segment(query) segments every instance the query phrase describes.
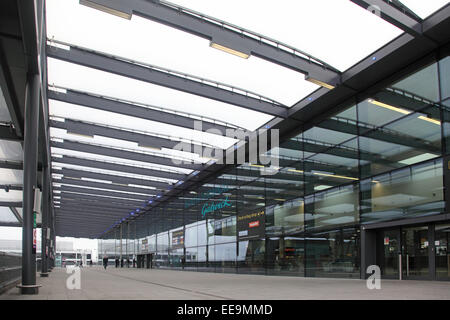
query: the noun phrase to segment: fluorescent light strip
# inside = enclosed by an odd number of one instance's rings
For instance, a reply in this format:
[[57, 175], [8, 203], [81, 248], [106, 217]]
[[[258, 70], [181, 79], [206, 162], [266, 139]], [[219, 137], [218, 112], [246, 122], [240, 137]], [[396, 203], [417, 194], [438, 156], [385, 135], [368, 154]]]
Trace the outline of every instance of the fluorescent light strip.
[[316, 79], [312, 78], [308, 76], [306, 76], [305, 79], [306, 80], [310, 82], [320, 86], [328, 89], [331, 90], [335, 88], [336, 87], [332, 85]]
[[111, 14], [124, 19], [131, 20], [132, 15], [128, 13], [114, 9], [98, 4], [92, 1], [86, 0], [80, 0], [79, 4], [99, 10], [106, 13]]
[[289, 172], [302, 173], [304, 173], [304, 171], [295, 169], [288, 169]]
[[373, 99], [369, 99], [368, 102], [375, 105], [397, 112], [404, 114], [411, 114], [412, 112], [401, 108], [395, 107], [391, 105], [380, 102]]
[[329, 174], [319, 173], [315, 172], [314, 174], [316, 175], [332, 177], [337, 178], [352, 180], [358, 180], [360, 179], [356, 178], [344, 176]]
[[430, 118], [423, 116], [419, 116], [418, 118], [425, 121], [441, 126], [441, 122], [438, 120], [431, 118]]
[[242, 58], [247, 59], [251, 56], [250, 55], [233, 49], [227, 47], [213, 42], [210, 42], [210, 47], [220, 50], [225, 52]]

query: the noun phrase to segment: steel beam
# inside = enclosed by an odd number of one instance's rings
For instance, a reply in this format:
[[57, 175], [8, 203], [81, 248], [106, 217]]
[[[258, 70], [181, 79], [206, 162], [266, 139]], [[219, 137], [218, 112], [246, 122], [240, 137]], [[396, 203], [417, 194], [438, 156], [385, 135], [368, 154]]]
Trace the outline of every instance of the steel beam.
[[70, 186], [62, 185], [60, 189], [61, 191], [78, 192], [82, 192], [87, 193], [93, 195], [100, 195], [107, 196], [122, 197], [133, 198], [138, 200], [147, 201], [151, 196], [140, 195], [109, 191], [110, 190], [101, 190], [86, 188], [74, 187]]
[[[68, 89], [67, 88], [65, 93], [58, 91], [48, 90], [48, 98], [72, 104], [79, 105], [104, 111], [112, 112], [120, 114], [158, 122], [181, 127], [191, 129], [195, 129], [195, 122], [200, 120], [191, 118], [187, 116], [163, 111], [161, 107], [147, 108], [130, 102], [120, 101], [116, 99], [79, 91]], [[233, 129], [234, 127], [213, 123], [206, 120], [202, 120], [202, 130], [205, 131], [212, 129], [219, 130], [224, 136], [227, 129]]]
[[188, 163], [183, 161], [183, 163], [176, 165], [173, 162], [171, 158], [153, 155], [122, 149], [118, 149], [97, 145], [82, 143], [68, 140], [64, 140], [64, 142], [52, 141], [51, 144], [52, 147], [57, 148], [76, 151], [100, 155], [130, 160], [141, 161], [141, 162], [157, 164], [167, 166], [175, 166], [186, 169], [195, 170], [201, 170], [203, 166], [202, 164]]
[[19, 100], [16, 94], [14, 83], [11, 72], [4, 50], [2, 43], [0, 43], [0, 86], [11, 118], [14, 125], [14, 131], [5, 130], [3, 125], [0, 126], [0, 136], [4, 137], [9, 137], [9, 140], [17, 141], [22, 139], [24, 132], [24, 120], [20, 105]]
[[130, 177], [99, 173], [65, 168], [61, 170], [53, 168], [52, 172], [56, 174], [63, 174], [65, 177], [82, 178], [82, 177], [87, 178], [100, 180], [111, 181], [115, 183], [126, 185], [130, 184], [137, 185], [153, 187], [161, 189], [166, 189], [173, 185], [172, 184], [161, 182], [156, 181], [139, 179]]
[[132, 187], [115, 184], [103, 183], [91, 181], [81, 180], [76, 179], [62, 178], [63, 179], [53, 180], [54, 183], [65, 185], [74, 185], [83, 187], [96, 188], [111, 190], [116, 191], [121, 191], [138, 193], [147, 195], [147, 199], [155, 195], [161, 191], [157, 190], [154, 190], [135, 187]]
[[161, 178], [167, 179], [176, 180], [176, 181], [185, 179], [187, 175], [178, 173], [157, 170], [133, 166], [122, 164], [107, 162], [84, 159], [65, 155], [61, 157], [52, 157], [52, 163], [59, 163], [76, 165], [91, 168], [121, 172]]
[[132, 200], [121, 198], [104, 197], [93, 195], [78, 193], [72, 193], [65, 191], [61, 191], [61, 199], [66, 199], [63, 197], [67, 197], [67, 199], [72, 199], [83, 200], [90, 201], [88, 200], [97, 201], [101, 201], [106, 202], [112, 204], [117, 204], [117, 205], [121, 204], [127, 206], [131, 207], [130, 208], [142, 206], [143, 202], [144, 201], [138, 200]]
[[375, 14], [380, 16], [383, 19], [409, 34], [415, 37], [422, 36], [422, 21], [412, 17], [411, 15], [406, 14], [406, 11], [402, 11], [391, 2], [393, 1], [375, 0], [351, 0], [351, 1], [367, 10], [371, 11]]
[[16, 142], [23, 142], [23, 139], [19, 136], [17, 135], [16, 131], [12, 125], [0, 124], [0, 139], [2, 140], [6, 140]]
[[287, 107], [277, 104], [228, 90], [219, 87], [206, 84], [180, 76], [166, 72], [160, 71], [160, 68], [153, 68], [145, 66], [141, 64], [136, 64], [101, 53], [88, 50], [73, 46], [68, 50], [53, 46], [47, 46], [47, 56], [61, 60], [104, 71], [142, 81], [207, 98], [275, 116], [285, 118], [287, 117]]
[[20, 225], [21, 227], [23, 223], [23, 219], [22, 217], [16, 208], [17, 207], [10, 207], [10, 209], [18, 221]]
[[89, 199], [79, 198], [67, 200], [62, 201], [56, 209], [59, 210], [68, 209], [93, 213], [104, 212], [109, 212], [112, 214], [119, 214], [123, 217], [127, 212], [129, 213], [136, 209], [136, 206], [128, 205], [119, 203], [114, 205], [115, 204], [105, 204], [98, 201], [89, 201]]
[[48, 261], [47, 256], [48, 248], [47, 233], [48, 227], [50, 208], [49, 208], [52, 202], [50, 198], [50, 186], [51, 182], [50, 177], [50, 171], [48, 166], [44, 166], [42, 172], [42, 213], [41, 236], [41, 277], [48, 277]]
[[[97, 135], [115, 139], [123, 140], [137, 143], [139, 145], [158, 149], [165, 148], [172, 149], [176, 147], [180, 142], [161, 137], [153, 136], [144, 133], [129, 131], [119, 128], [109, 127], [97, 124], [92, 124], [80, 121], [77, 121], [66, 118], [64, 122], [50, 120], [50, 126], [55, 128], [64, 129], [69, 133], [91, 136]], [[201, 147], [199, 152], [205, 153], [205, 147]], [[192, 148], [192, 152], [196, 154], [196, 148]]]
[[14, 161], [4, 160], [0, 160], [0, 168], [11, 169], [18, 170], [22, 170], [23, 168], [23, 163], [20, 161]]

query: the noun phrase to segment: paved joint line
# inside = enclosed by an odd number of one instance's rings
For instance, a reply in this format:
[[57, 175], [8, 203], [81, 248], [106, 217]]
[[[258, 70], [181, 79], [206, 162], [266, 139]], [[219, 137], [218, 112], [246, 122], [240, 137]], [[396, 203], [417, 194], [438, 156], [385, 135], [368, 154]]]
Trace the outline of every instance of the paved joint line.
[[[232, 298], [226, 297], [221, 296], [203, 292], [172, 286], [154, 282], [145, 280], [132, 278], [121, 275], [109, 273], [106, 273], [107, 274], [113, 276], [138, 282], [142, 283], [142, 282], [163, 287], [182, 291], [204, 295], [208, 296], [225, 300], [233, 300]], [[89, 270], [96, 272], [104, 274], [106, 274], [104, 273], [96, 270]]]

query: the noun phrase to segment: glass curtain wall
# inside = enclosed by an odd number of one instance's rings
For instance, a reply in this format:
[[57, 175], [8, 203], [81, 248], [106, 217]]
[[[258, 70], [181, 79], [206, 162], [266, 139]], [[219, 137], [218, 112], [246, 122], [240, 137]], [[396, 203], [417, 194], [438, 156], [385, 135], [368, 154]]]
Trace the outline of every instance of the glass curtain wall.
[[[216, 272], [227, 272], [320, 277], [360, 277], [360, 228], [362, 224], [436, 215], [445, 212], [445, 200], [443, 156], [449, 153], [450, 107], [450, 58], [446, 58], [425, 67], [381, 90], [368, 99], [358, 101], [321, 121], [311, 128], [299, 128], [300, 133], [265, 154], [278, 157], [279, 167], [269, 175], [261, 173], [265, 166], [254, 163], [246, 163], [230, 169], [199, 187], [187, 191], [163, 207], [157, 207], [135, 222], [139, 252], [155, 253], [155, 267]], [[448, 224], [436, 229], [436, 273], [438, 278], [448, 278]]]

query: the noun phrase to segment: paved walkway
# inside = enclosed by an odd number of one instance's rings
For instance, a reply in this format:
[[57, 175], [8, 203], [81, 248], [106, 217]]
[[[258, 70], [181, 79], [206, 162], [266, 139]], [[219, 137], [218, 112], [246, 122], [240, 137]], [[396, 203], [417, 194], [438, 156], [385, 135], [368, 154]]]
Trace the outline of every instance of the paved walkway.
[[16, 287], [0, 296], [0, 299], [143, 299], [157, 299], [164, 300], [181, 299], [185, 300], [192, 299], [208, 300], [213, 299], [240, 299], [244, 300], [253, 299], [281, 300], [298, 299], [370, 299], [450, 299], [450, 282], [381, 280], [381, 290], [368, 290], [365, 281], [353, 279], [333, 279], [231, 274], [210, 273], [166, 270], [156, 269], [122, 269], [108, 268], [106, 271], [99, 267], [84, 267], [81, 272], [81, 290], [69, 290], [66, 286], [66, 281], [69, 276], [64, 269], [56, 268], [51, 272], [49, 278], [37, 278], [38, 283], [42, 285], [39, 295], [31, 296], [20, 296]]

